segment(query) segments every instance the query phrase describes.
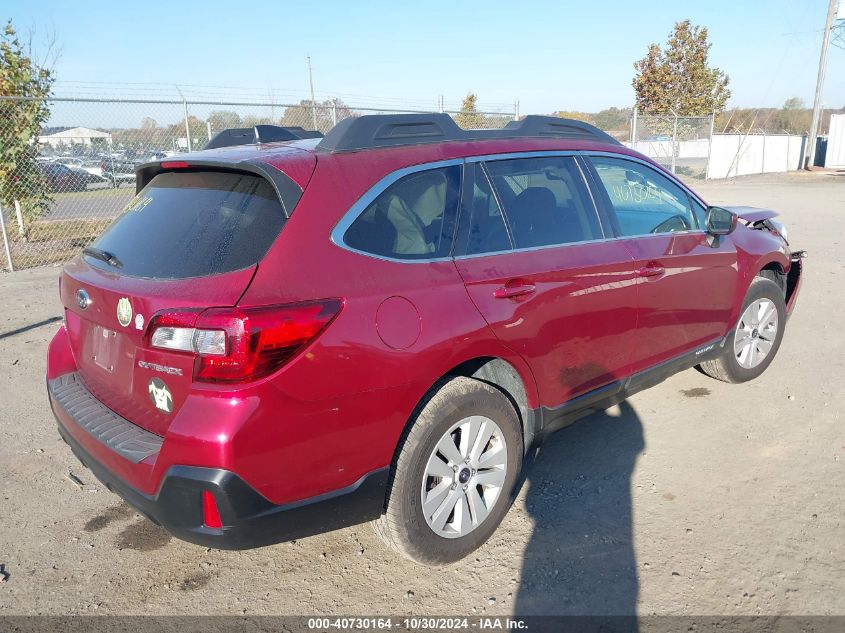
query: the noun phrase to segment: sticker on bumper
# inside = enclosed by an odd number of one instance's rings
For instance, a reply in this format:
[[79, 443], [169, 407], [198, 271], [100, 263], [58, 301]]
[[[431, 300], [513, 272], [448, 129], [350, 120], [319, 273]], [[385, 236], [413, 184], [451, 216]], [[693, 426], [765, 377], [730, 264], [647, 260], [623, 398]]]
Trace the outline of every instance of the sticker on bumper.
[[171, 393], [165, 383], [160, 378], [154, 378], [150, 380], [148, 388], [151, 400], [157, 409], [165, 413], [172, 413], [173, 407], [173, 402]]

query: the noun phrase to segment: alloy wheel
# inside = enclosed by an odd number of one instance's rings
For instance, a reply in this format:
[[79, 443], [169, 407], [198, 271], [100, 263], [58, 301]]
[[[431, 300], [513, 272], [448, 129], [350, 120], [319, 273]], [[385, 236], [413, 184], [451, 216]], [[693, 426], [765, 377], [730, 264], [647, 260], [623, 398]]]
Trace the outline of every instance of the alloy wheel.
[[483, 416], [469, 416], [456, 423], [443, 435], [430, 455], [425, 468], [421, 489], [422, 510], [428, 525], [437, 535], [447, 538], [457, 538], [467, 535], [479, 526], [488, 516], [501, 495], [507, 473], [507, 445], [500, 427], [491, 419]]
[[734, 343], [734, 352], [740, 366], [747, 369], [751, 369], [762, 363], [771, 351], [778, 333], [778, 313], [776, 307], [772, 301], [764, 298], [752, 302], [744, 311], [736, 329]]

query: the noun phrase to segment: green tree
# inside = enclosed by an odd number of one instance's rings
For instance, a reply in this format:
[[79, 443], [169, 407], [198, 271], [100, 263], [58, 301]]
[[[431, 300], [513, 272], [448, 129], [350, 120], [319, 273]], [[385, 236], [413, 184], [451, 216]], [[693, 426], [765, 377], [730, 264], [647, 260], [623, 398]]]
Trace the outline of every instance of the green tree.
[[298, 105], [292, 105], [286, 108], [280, 122], [282, 126], [291, 127], [302, 127], [310, 130], [313, 126], [312, 112], [311, 114], [312, 104], [311, 100], [301, 100]]
[[799, 134], [808, 132], [811, 124], [812, 115], [812, 111], [805, 107], [804, 101], [797, 97], [792, 97], [785, 101], [782, 108], [773, 116], [774, 131], [795, 134]]
[[606, 131], [614, 131], [625, 130], [629, 123], [632, 113], [631, 108], [624, 108], [610, 107], [593, 115], [593, 123], [598, 127]]
[[270, 125], [274, 124], [273, 119], [268, 116], [263, 116], [248, 114], [243, 117], [242, 122], [242, 126], [246, 128], [252, 128], [257, 125]]
[[469, 129], [481, 127], [481, 116], [478, 112], [477, 105], [477, 95], [469, 92], [463, 100], [460, 111], [454, 117], [456, 123], [462, 128]]
[[211, 112], [208, 117], [208, 121], [211, 125], [212, 130], [212, 134], [216, 134], [226, 129], [242, 127], [242, 121], [240, 115], [236, 112], [229, 110], [217, 110]]
[[23, 100], [0, 100], [0, 201], [7, 210], [16, 200], [20, 201], [25, 218], [30, 221], [48, 208], [51, 198], [46, 179], [36, 162], [39, 134], [49, 115], [48, 99], [54, 79], [52, 71], [39, 65], [32, 57], [31, 52], [21, 43], [10, 19], [0, 35], [0, 95], [24, 98]]
[[714, 112], [719, 113], [723, 111], [730, 94], [728, 87], [729, 78], [721, 69], [708, 67], [708, 55], [711, 45], [707, 39], [708, 32], [706, 27], [692, 26], [689, 19], [675, 24], [664, 49], [657, 44], [651, 44], [645, 57], [634, 64], [637, 73], [633, 80], [637, 106], [642, 114], [668, 114], [671, 110], [682, 116], [705, 116]]
[[593, 123], [593, 116], [588, 113], [576, 111], [556, 111], [553, 116], [557, 117], [562, 118], [572, 119], [589, 123]]
[[804, 109], [805, 105], [802, 99], [798, 97], [791, 97], [785, 101], [782, 109], [786, 111], [795, 111]]
[[[334, 126], [335, 118], [338, 121], [359, 115], [341, 100], [336, 98], [316, 103], [316, 109], [317, 131], [325, 133]], [[314, 114], [311, 100], [301, 100], [299, 104], [290, 106], [285, 109], [280, 124], [287, 127], [300, 127], [311, 131], [314, 127]]]

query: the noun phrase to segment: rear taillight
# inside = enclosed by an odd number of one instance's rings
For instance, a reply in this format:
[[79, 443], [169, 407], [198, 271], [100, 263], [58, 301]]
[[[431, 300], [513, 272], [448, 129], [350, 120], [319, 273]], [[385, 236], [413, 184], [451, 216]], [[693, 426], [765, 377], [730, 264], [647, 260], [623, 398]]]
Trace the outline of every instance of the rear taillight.
[[192, 311], [168, 311], [157, 314], [151, 322], [148, 331], [148, 343], [151, 347], [191, 353], [197, 355], [194, 376], [199, 381], [232, 383], [249, 381], [268, 375], [280, 367], [326, 328], [338, 313], [342, 305], [341, 301], [333, 299], [292, 305], [255, 308], [213, 308], [200, 313]]

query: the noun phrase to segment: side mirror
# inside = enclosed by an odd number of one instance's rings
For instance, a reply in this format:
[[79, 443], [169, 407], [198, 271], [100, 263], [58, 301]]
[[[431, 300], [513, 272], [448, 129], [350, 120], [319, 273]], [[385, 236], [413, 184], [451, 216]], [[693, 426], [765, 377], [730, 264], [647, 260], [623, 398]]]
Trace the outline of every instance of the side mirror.
[[729, 211], [719, 207], [709, 207], [706, 216], [706, 229], [709, 234], [718, 236], [730, 234], [736, 228], [737, 216]]

